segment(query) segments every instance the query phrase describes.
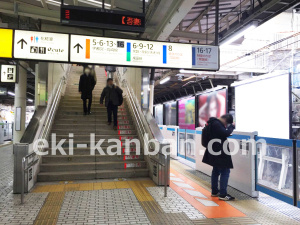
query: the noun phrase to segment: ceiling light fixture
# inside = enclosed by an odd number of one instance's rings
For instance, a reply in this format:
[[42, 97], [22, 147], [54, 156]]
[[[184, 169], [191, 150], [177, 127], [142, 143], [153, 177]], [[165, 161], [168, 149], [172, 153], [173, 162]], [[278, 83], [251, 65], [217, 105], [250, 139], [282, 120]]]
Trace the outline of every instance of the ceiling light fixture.
[[[101, 2], [94, 0], [87, 0], [85, 1], [80, 1], [80, 2], [88, 4], [88, 2], [93, 3], [100, 5], [102, 5], [102, 2]], [[105, 6], [110, 7], [111, 7], [111, 4], [105, 3], [104, 4]]]
[[160, 84], [163, 84], [169, 81], [170, 80], [170, 76], [169, 76], [165, 78], [160, 81]]
[[232, 35], [228, 38], [226, 38], [222, 43], [221, 41], [220, 46], [222, 46], [222, 47], [230, 44], [243, 36], [247, 33], [253, 30], [258, 26], [258, 22], [256, 21], [254, 21], [248, 25], [244, 27], [236, 33]]
[[8, 95], [15, 96], [15, 93], [11, 92], [7, 92]]

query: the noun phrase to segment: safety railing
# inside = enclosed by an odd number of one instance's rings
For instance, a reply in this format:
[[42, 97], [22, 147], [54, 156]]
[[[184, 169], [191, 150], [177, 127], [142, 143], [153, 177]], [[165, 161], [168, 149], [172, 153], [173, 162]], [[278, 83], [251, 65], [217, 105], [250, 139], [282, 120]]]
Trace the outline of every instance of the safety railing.
[[[55, 115], [59, 105], [59, 103], [64, 91], [64, 86], [66, 83], [66, 78], [62, 77], [60, 82], [59, 82], [55, 88], [54, 95], [52, 95], [52, 97], [44, 114], [44, 122], [41, 129], [39, 133], [35, 139], [43, 140], [47, 140], [49, 136], [49, 133], [51, 130], [52, 125], [54, 121]], [[28, 173], [29, 169], [31, 168], [35, 165], [40, 162], [40, 156], [35, 153], [37, 152], [31, 152], [31, 153], [27, 155], [22, 158], [22, 165], [21, 178], [22, 180], [21, 185], [22, 183], [21, 192], [21, 204], [25, 203], [24, 202], [25, 177], [25, 173], [29, 174]], [[44, 142], [40, 141], [37, 145], [32, 147], [39, 147], [38, 151], [41, 152], [44, 150]], [[28, 160], [32, 158], [34, 158], [34, 160]]]
[[[300, 185], [299, 181], [300, 171], [300, 141], [293, 140], [287, 139], [281, 139], [262, 137], [257, 137], [257, 165], [256, 169], [257, 173], [256, 178], [256, 190], [263, 192], [292, 205], [300, 207], [300, 198], [299, 193]], [[265, 142], [267, 144], [261, 144]]]
[[[21, 199], [21, 204], [24, 204], [24, 194], [25, 178], [25, 173], [26, 171], [28, 175], [28, 170], [38, 163], [39, 159], [39, 158], [36, 159], [35, 157], [37, 156], [35, 152], [32, 152], [32, 153], [24, 157], [23, 156], [22, 163], [22, 182]], [[29, 162], [28, 163], [28, 159], [32, 158], [34, 159]]]
[[[146, 140], [141, 142], [141, 144], [143, 147], [144, 151], [151, 152], [154, 148], [152, 144], [144, 145], [144, 143], [150, 140], [154, 140], [160, 144], [160, 146], [164, 145], [164, 139], [150, 111], [148, 109], [145, 115], [143, 112], [140, 105], [134, 93], [133, 89], [129, 85], [126, 80], [122, 80], [119, 70], [118, 68], [116, 74], [117, 78], [116, 81], [118, 85], [122, 86], [123, 90], [125, 88], [126, 97], [128, 104], [129, 110], [133, 118], [134, 123], [137, 129], [138, 136], [140, 140]], [[163, 167], [164, 169], [164, 178], [165, 192], [164, 194], [167, 198], [167, 186], [169, 182], [169, 176], [168, 172], [170, 163], [169, 164], [170, 157], [162, 152], [157, 153], [164, 158], [164, 163], [160, 162], [160, 157], [153, 157], [149, 154], [149, 160], [154, 163]]]

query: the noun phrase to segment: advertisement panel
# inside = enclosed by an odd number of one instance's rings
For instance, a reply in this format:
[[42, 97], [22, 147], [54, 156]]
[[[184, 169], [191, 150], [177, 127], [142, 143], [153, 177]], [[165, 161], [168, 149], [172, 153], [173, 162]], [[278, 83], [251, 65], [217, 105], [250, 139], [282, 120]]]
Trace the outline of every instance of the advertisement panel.
[[67, 34], [52, 33], [46, 32], [40, 32], [20, 30], [15, 30], [14, 47], [14, 58], [27, 59], [41, 60], [58, 61], [68, 61], [69, 51], [69, 35]]
[[179, 106], [178, 115], [178, 124], [180, 129], [189, 129], [194, 130], [195, 128], [195, 97], [190, 97], [192, 98], [182, 99], [184, 100], [179, 100], [179, 103], [178, 108]]
[[164, 108], [165, 112], [165, 125], [172, 125], [176, 126], [177, 124], [177, 102], [175, 101], [176, 102], [172, 102], [164, 104], [165, 110]]
[[155, 106], [155, 119], [158, 125], [163, 125], [163, 105], [157, 105], [159, 106]]
[[204, 127], [207, 122], [211, 117], [215, 117], [217, 118], [225, 114], [226, 114], [227, 98], [227, 89], [223, 88], [225, 89], [223, 89], [202, 94], [198, 96], [198, 127]]

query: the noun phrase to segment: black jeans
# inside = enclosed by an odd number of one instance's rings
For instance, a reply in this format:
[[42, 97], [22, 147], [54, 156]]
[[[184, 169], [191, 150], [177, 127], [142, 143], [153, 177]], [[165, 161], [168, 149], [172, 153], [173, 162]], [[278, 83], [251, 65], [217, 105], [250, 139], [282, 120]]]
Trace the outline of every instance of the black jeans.
[[83, 99], [82, 98], [83, 102], [83, 107], [84, 113], [87, 113], [91, 111], [92, 98], [89, 98], [88, 101], [89, 99], [88, 108], [87, 105], [87, 99]]
[[113, 104], [112, 102], [109, 102], [107, 106], [108, 122], [110, 122], [111, 124], [112, 120], [112, 113], [113, 115], [114, 126], [117, 126], [117, 120], [118, 106]]
[[218, 183], [219, 177], [220, 175], [220, 196], [222, 196], [222, 197], [227, 195], [227, 190], [228, 182], [229, 178], [230, 170], [229, 168], [223, 168], [213, 167], [211, 179], [211, 184], [212, 192], [213, 194], [217, 194], [219, 192], [218, 187]]

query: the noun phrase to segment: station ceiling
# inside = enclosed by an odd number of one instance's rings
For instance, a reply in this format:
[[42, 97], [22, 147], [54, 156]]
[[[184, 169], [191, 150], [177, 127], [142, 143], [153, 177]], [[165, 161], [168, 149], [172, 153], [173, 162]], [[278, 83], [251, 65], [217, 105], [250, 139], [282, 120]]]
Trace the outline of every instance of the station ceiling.
[[[216, 13], [215, 0], [146, 0], [145, 4], [146, 8], [146, 29], [144, 33], [140, 34], [135, 33], [111, 31], [107, 30], [104, 34], [102, 29], [98, 29], [60, 26], [60, 9], [61, 1], [57, 0], [0, 0], [0, 27], [4, 27], [45, 31], [54, 32], [62, 32], [92, 35], [103, 35], [111, 37], [136, 38], [155, 40], [178, 42], [184, 42], [206, 44], [214, 44], [215, 36]], [[265, 22], [284, 11], [299, 4], [299, 0], [219, 0], [219, 41], [221, 42], [245, 26], [255, 21], [261, 24]], [[171, 81], [163, 85], [157, 84], [155, 90], [156, 94], [155, 97], [156, 101], [160, 101], [171, 94], [179, 97], [187, 93], [189, 94], [203, 89], [210, 88], [212, 83], [215, 86], [221, 84], [225, 85], [234, 81], [238, 77], [234, 76], [211, 76], [203, 80], [203, 76], [197, 76], [196, 78], [186, 79], [194, 74], [184, 74], [184, 78], [180, 81], [176, 75], [180, 72], [176, 70], [156, 70], [155, 79], [158, 80], [167, 74], [171, 75]], [[135, 12], [142, 12], [143, 6], [142, 0], [104, 0], [105, 8]], [[64, 0], [64, 4], [88, 7], [97, 7], [102, 8], [102, 0]], [[201, 86], [198, 84], [200, 79]]]

